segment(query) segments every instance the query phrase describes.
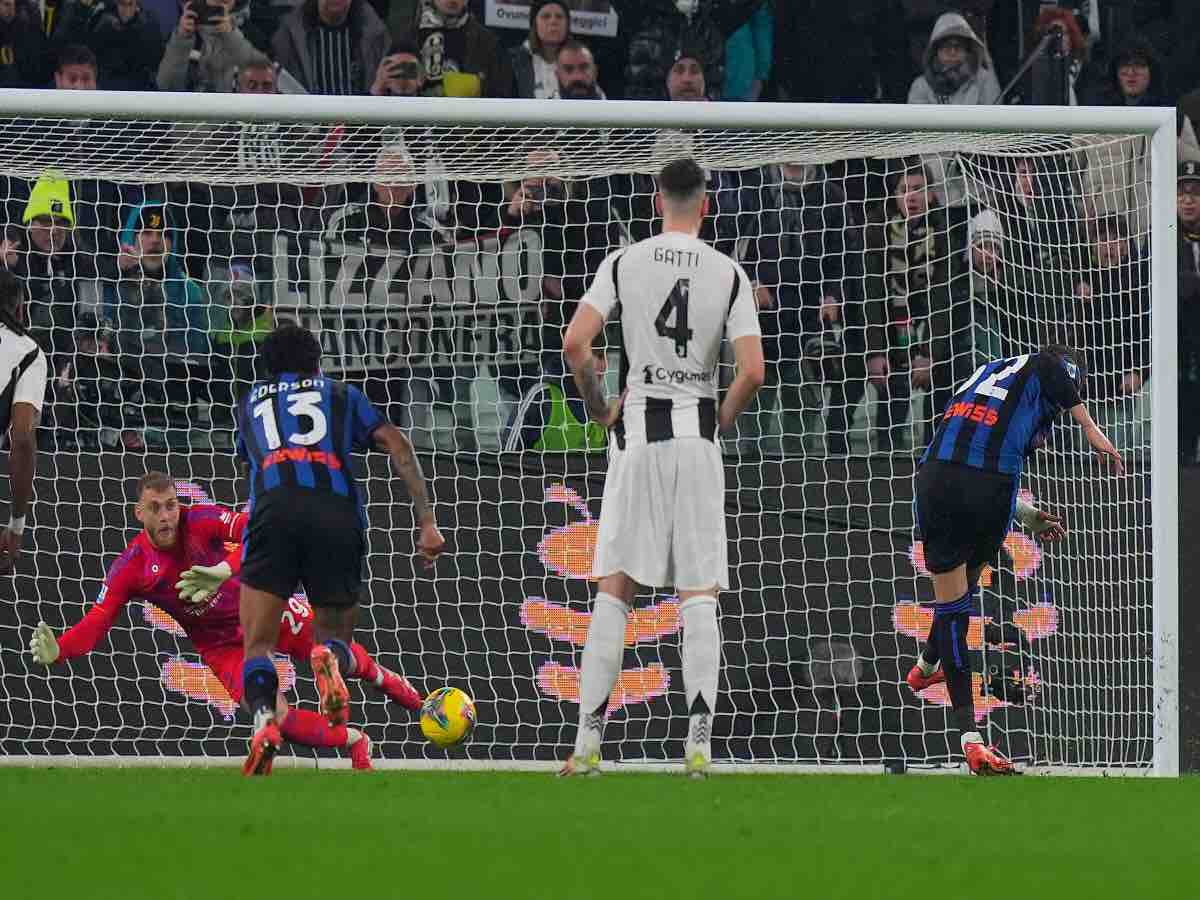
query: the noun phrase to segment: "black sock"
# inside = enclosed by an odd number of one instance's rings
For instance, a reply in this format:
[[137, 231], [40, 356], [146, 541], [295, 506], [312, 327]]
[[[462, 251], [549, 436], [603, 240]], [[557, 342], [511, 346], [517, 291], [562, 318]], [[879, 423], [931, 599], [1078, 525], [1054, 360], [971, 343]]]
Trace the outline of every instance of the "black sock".
[[969, 590], [955, 602], [936, 605], [933, 630], [937, 632], [954, 724], [961, 735], [975, 730], [971, 662], [967, 641], [971, 610], [976, 603], [973, 591]]
[[975, 730], [973, 699], [972, 694], [972, 680], [970, 670], [950, 667], [945, 669], [946, 681], [952, 708], [952, 716], [955, 726], [961, 735]]
[[278, 692], [278, 676], [272, 660], [265, 655], [244, 660], [243, 668], [243, 689], [245, 702], [252, 716], [256, 719], [262, 714], [273, 715], [275, 711]]

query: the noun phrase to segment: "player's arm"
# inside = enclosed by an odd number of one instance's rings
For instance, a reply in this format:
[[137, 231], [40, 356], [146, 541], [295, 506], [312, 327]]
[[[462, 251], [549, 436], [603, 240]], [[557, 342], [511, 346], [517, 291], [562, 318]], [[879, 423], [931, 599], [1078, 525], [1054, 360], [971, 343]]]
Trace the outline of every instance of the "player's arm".
[[36, 445], [36, 433], [47, 382], [47, 364], [44, 354], [39, 350], [34, 360], [20, 376], [14, 389], [9, 430], [10, 487], [12, 498], [8, 526], [0, 531], [0, 572], [8, 571], [14, 565], [21, 551], [26, 516], [32, 499], [37, 450]]
[[444, 549], [445, 541], [436, 525], [425, 477], [411, 441], [401, 430], [390, 424], [382, 423], [373, 430], [373, 440], [376, 448], [389, 455], [393, 469], [405, 483], [414, 507], [414, 514], [420, 530], [417, 546], [418, 553], [425, 559], [427, 569]]
[[574, 381], [584, 401], [590, 418], [608, 429], [614, 425], [620, 413], [620, 400], [607, 401], [602, 376], [597, 370], [595, 357], [592, 350], [593, 343], [604, 327], [604, 319], [596, 308], [586, 303], [580, 303], [569, 325], [564, 338], [564, 355], [573, 373]]
[[748, 405], [765, 380], [765, 364], [757, 311], [752, 295], [749, 279], [740, 266], [735, 266], [733, 296], [726, 322], [726, 334], [733, 346], [737, 372], [721, 404], [718, 417], [720, 431], [728, 430]]
[[128, 548], [111, 567], [97, 601], [81, 620], [57, 638], [51, 628], [44, 622], [39, 622], [30, 641], [30, 654], [36, 663], [46, 666], [90, 653], [108, 633], [120, 612], [136, 590], [133, 567], [125, 565], [133, 554]]
[[1103, 431], [1093, 420], [1084, 403], [1081, 402], [1070, 408], [1070, 414], [1075, 421], [1082, 429], [1086, 438], [1093, 449], [1106, 461], [1111, 465], [1115, 473], [1121, 476], [1124, 472], [1123, 464], [1119, 453], [1109, 440]]
[[564, 336], [564, 356], [571, 369], [575, 383], [584, 401], [590, 418], [607, 428], [611, 428], [620, 416], [621, 399], [610, 402], [606, 399], [602, 377], [597, 370], [592, 351], [593, 344], [618, 302], [619, 289], [617, 284], [619, 262], [624, 250], [617, 250], [602, 261], [588, 290], [579, 303]]

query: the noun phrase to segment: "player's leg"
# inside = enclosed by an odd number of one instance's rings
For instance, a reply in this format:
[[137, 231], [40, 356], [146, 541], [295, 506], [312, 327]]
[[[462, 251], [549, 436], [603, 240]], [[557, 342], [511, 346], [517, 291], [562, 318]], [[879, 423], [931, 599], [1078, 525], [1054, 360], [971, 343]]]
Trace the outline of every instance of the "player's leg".
[[[420, 710], [422, 697], [406, 678], [378, 663], [364, 646], [356, 642], [350, 642], [350, 652], [354, 659], [353, 677], [381, 691], [391, 700], [411, 711]], [[314, 614], [306, 600], [294, 595], [290, 600], [281, 620], [276, 649], [298, 661], [309, 662], [315, 644], [314, 633]]]
[[301, 579], [314, 613], [314, 645], [310, 659], [320, 698], [320, 709], [332, 724], [344, 724], [348, 716], [349, 696], [343, 677], [354, 675], [357, 660], [351, 650], [362, 582], [365, 539], [357, 510], [353, 503], [321, 502], [308, 509], [306, 518], [310, 525], [305, 538], [306, 552], [302, 566]]
[[627, 621], [636, 591], [636, 582], [623, 572], [615, 572], [600, 578], [580, 665], [579, 680], [579, 723], [573, 752], [559, 774], [570, 775], [598, 772], [603, 732], [607, 714], [607, 706], [621, 669], [623, 659]]
[[[931, 463], [918, 470], [914, 483], [913, 513], [916, 532], [923, 545], [927, 567], [931, 571], [940, 564], [951, 570], [958, 564], [963, 551], [958, 548], [949, 509], [952, 499], [946, 497], [937, 464]], [[932, 686], [944, 682], [945, 676], [942, 666], [943, 649], [939, 644], [935, 615], [924, 643], [919, 650], [915, 664], [906, 676], [906, 682], [915, 693]], [[953, 585], [943, 590], [955, 590]]]
[[320, 710], [332, 724], [344, 724], [349, 712], [349, 694], [342, 674], [353, 675], [356, 665], [355, 658], [350, 649], [354, 624], [357, 618], [358, 603], [347, 606], [314, 606], [314, 634], [315, 642], [310, 659], [320, 698]]
[[242, 679], [245, 705], [253, 718], [254, 732], [246, 765], [252, 768], [269, 767], [269, 760], [283, 743], [276, 718], [276, 702], [279, 692], [278, 679], [272, 657], [286, 598], [294, 591], [299, 572], [298, 548], [291, 535], [296, 519], [285, 500], [269, 497], [259, 503], [252, 514], [243, 545], [239, 609], [243, 638]]
[[608, 701], [617, 682], [623, 658], [626, 625], [638, 584], [665, 585], [666, 561], [670, 548], [669, 520], [665, 515], [672, 497], [660, 479], [655, 477], [653, 455], [662, 445], [645, 445], [624, 449], [611, 448], [592, 571], [599, 583], [581, 661], [579, 678], [580, 712], [574, 751], [559, 774], [568, 775], [597, 770]]
[[253, 720], [254, 735], [243, 771], [260, 774], [269, 774], [272, 759], [283, 743], [276, 716], [276, 702], [279, 692], [278, 676], [272, 659], [272, 654], [284, 603], [282, 597], [243, 583], [240, 589], [240, 620], [243, 633], [243, 655], [242, 678], [245, 705]]
[[[355, 769], [370, 769], [370, 744], [363, 732], [353, 728], [331, 726], [319, 715], [310, 711], [290, 708], [282, 694], [277, 693], [274, 718], [283, 739], [312, 747], [327, 747], [349, 749]], [[233, 700], [246, 706], [242, 670], [243, 654], [240, 646], [213, 648], [201, 654], [202, 661], [219, 680]], [[270, 775], [275, 752], [251, 752], [243, 766], [243, 775]]]
[[689, 775], [700, 777], [706, 774], [711, 764], [712, 717], [715, 713], [719, 680], [721, 640], [717, 614], [717, 585], [705, 590], [679, 591], [682, 634], [682, 673], [689, 720], [689, 724], [684, 753], [685, 768]]
[[715, 445], [705, 440], [675, 441], [674, 480], [688, 488], [675, 492], [669, 578], [677, 587], [680, 600], [682, 674], [689, 719], [689, 725], [684, 754], [686, 772], [695, 777], [704, 777], [712, 761], [712, 721], [716, 711], [720, 668], [721, 640], [717, 611], [719, 590], [729, 586], [724, 501], [724, 463]]

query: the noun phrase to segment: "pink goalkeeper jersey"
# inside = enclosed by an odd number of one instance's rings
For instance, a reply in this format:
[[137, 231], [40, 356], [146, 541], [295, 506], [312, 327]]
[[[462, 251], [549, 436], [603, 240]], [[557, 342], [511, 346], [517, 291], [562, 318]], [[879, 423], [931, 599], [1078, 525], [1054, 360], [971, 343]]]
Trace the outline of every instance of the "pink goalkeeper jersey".
[[226, 581], [215, 596], [206, 603], [195, 605], [182, 601], [175, 586], [183, 572], [194, 565], [212, 566], [226, 559], [225, 543], [241, 541], [248, 515], [211, 505], [199, 505], [181, 508], [178, 535], [174, 548], [162, 551], [153, 545], [143, 530], [110, 567], [95, 604], [80, 622], [59, 638], [60, 659], [67, 659], [90, 652], [111, 627], [121, 609], [132, 599], [151, 603], [169, 614], [183, 629], [199, 653], [220, 646], [242, 643], [239, 615], [239, 581], [235, 576]]

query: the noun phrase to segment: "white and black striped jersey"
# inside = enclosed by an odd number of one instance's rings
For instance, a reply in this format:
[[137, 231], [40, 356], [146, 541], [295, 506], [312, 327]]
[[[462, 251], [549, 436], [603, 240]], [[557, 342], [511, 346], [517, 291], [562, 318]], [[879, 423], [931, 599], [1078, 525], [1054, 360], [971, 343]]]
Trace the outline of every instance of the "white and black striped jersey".
[[0, 439], [7, 436], [11, 418], [13, 404], [18, 402], [32, 404], [39, 413], [42, 408], [47, 385], [48, 369], [45, 354], [30, 336], [13, 332], [6, 326], [0, 323]]
[[666, 232], [610, 254], [603, 262], [583, 300], [607, 319], [619, 305], [623, 347], [621, 390], [628, 390], [621, 419], [614, 428], [616, 444], [647, 443], [682, 437], [716, 438], [717, 416], [718, 365], [722, 340], [761, 334], [749, 278], [740, 265], [697, 238], [677, 232]]

